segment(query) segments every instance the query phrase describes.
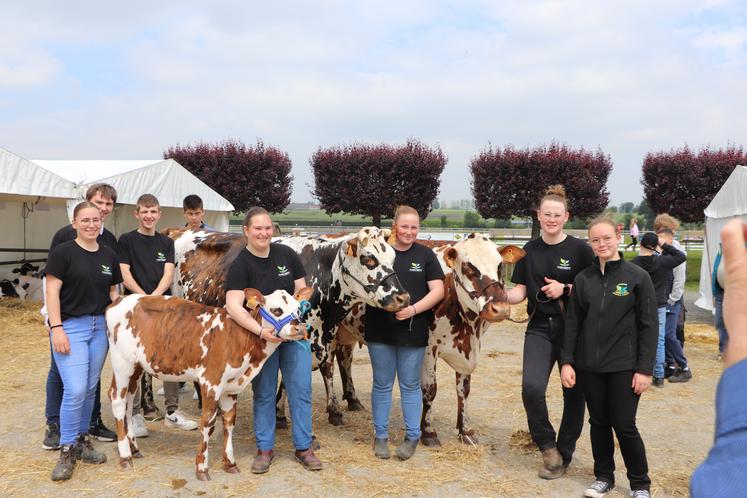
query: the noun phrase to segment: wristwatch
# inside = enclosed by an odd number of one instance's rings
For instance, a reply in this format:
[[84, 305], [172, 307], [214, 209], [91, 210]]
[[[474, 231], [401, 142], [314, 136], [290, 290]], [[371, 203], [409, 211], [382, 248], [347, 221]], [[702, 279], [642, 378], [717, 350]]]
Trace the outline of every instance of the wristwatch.
[[571, 284], [567, 283], [565, 283], [563, 287], [563, 294], [569, 296], [571, 292], [571, 288], [572, 288]]

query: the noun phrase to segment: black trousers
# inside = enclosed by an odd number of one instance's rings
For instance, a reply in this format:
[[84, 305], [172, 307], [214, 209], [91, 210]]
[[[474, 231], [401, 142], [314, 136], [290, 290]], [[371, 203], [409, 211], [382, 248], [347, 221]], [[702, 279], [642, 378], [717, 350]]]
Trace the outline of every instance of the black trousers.
[[[533, 318], [528, 326], [525, 337], [523, 356], [522, 389], [522, 399], [527, 416], [528, 428], [533, 440], [542, 451], [554, 447], [560, 452], [566, 465], [570, 463], [578, 439], [583, 429], [585, 407], [583, 390], [578, 385], [571, 389], [563, 388], [564, 405], [562, 419], [557, 435], [549, 419], [546, 398], [548, 382], [554, 366], [558, 360], [562, 343], [564, 322], [561, 316], [553, 317]], [[561, 385], [558, 377], [557, 384]]]
[[634, 372], [628, 371], [609, 373], [594, 373], [577, 371], [577, 383], [581, 385], [585, 393], [590, 416], [590, 429], [595, 478], [614, 484], [614, 453], [613, 428], [617, 437], [620, 449], [626, 468], [631, 490], [649, 490], [650, 482], [645, 447], [636, 425], [636, 415], [640, 396], [635, 394], [631, 386]]

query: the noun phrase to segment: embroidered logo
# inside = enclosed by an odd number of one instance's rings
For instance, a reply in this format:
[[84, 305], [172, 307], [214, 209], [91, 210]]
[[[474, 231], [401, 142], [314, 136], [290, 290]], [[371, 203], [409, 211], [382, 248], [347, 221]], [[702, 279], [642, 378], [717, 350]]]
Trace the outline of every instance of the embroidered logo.
[[111, 276], [112, 274], [111, 269], [109, 266], [105, 265], [101, 264], [103, 265], [100, 265], [102, 274]]
[[414, 272], [421, 272], [423, 271], [421, 266], [419, 263], [411, 262], [411, 267], [410, 265], [409, 271]]
[[166, 255], [163, 253], [159, 251], [156, 255], [156, 262], [165, 262], [166, 260]]
[[557, 265], [557, 269], [562, 270], [571, 270], [570, 261], [571, 260], [567, 259], [560, 258], [559, 260], [559, 264]]
[[628, 290], [628, 284], [626, 283], [620, 283], [616, 285], [616, 290], [612, 293], [616, 296], [618, 296], [622, 297], [627, 296], [630, 294]]
[[288, 270], [286, 266], [276, 266], [278, 272], [278, 276], [286, 276], [290, 275], [290, 271]]

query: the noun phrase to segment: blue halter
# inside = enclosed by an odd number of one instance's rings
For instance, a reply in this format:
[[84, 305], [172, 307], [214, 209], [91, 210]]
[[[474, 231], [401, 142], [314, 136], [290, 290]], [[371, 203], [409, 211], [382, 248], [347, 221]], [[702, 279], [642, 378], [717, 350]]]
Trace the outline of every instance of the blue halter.
[[[311, 308], [311, 303], [307, 300], [302, 300], [299, 304], [299, 308], [291, 312], [287, 315], [279, 319], [277, 319], [269, 312], [264, 308], [260, 307], [259, 312], [263, 319], [275, 328], [275, 336], [277, 337], [284, 326], [294, 320], [302, 321], [304, 317]], [[308, 340], [299, 340], [293, 342], [298, 342], [303, 347], [310, 352], [310, 344]], [[307, 324], [305, 324], [307, 331], [310, 330], [311, 326]]]

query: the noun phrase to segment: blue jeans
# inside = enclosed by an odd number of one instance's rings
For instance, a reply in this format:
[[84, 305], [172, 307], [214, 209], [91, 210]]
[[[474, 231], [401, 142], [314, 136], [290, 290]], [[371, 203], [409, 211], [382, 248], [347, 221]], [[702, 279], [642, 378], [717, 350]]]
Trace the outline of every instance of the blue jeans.
[[682, 368], [687, 368], [687, 361], [682, 346], [677, 337], [677, 325], [679, 320], [679, 316], [681, 311], [682, 301], [680, 300], [673, 305], [667, 306], [666, 310], [665, 331], [665, 359], [667, 365], [676, 365]]
[[282, 343], [266, 361], [260, 372], [252, 381], [253, 395], [253, 424], [258, 449], [264, 451], [273, 450], [275, 443], [276, 405], [276, 397], [278, 386], [278, 371], [282, 372], [292, 422], [292, 440], [296, 450], [306, 450], [312, 445], [311, 368], [311, 353], [296, 341]]
[[728, 344], [728, 335], [723, 318], [723, 300], [724, 294], [723, 290], [719, 290], [714, 294], [715, 304], [715, 312], [714, 325], [717, 330], [719, 339], [719, 352], [723, 354], [725, 351]]
[[423, 405], [420, 377], [425, 347], [407, 347], [368, 342], [368, 348], [373, 374], [373, 382], [371, 400], [375, 437], [381, 439], [388, 439], [388, 428], [391, 405], [392, 392], [395, 376], [398, 378], [401, 398], [401, 407], [406, 430], [406, 439], [413, 441], [420, 440], [421, 432], [420, 427]]
[[655, 378], [664, 379], [664, 363], [665, 359], [666, 313], [667, 307], [658, 307], [658, 320], [659, 324], [658, 333], [658, 339], [653, 374]]
[[[57, 367], [52, 349], [50, 344], [50, 355], [51, 361], [46, 383], [46, 392], [45, 415], [47, 424], [59, 424], [60, 420], [60, 409], [62, 401], [64, 389], [63, 383]], [[100, 390], [100, 380], [96, 387], [96, 394], [94, 400], [94, 404], [90, 420], [90, 426], [97, 425], [101, 415]]]
[[62, 322], [70, 344], [70, 354], [52, 352], [64, 386], [64, 391], [60, 411], [60, 445], [73, 444], [78, 435], [87, 433], [93, 408], [97, 385], [108, 350], [108, 342], [104, 315], [85, 315], [80, 317], [70, 318]]

